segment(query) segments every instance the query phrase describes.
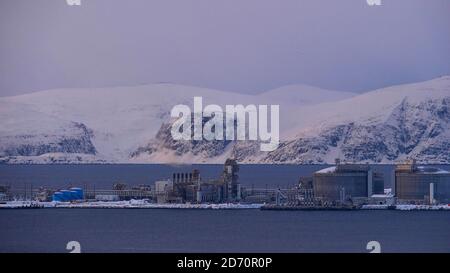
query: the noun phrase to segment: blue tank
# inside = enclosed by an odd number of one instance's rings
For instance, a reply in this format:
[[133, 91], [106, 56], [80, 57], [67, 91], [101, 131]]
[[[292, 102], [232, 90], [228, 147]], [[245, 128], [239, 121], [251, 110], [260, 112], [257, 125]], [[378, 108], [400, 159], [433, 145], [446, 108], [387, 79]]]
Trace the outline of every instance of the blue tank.
[[77, 200], [82, 200], [84, 196], [84, 194], [83, 189], [74, 187], [74, 188], [69, 189], [73, 192], [74, 192], [74, 198]]
[[76, 200], [80, 199], [78, 197], [78, 193], [76, 191], [70, 190], [69, 193], [70, 191], [70, 195], [71, 199], [69, 200]]
[[53, 201], [57, 202], [61, 202], [65, 201], [63, 199], [63, 193], [59, 192], [55, 192], [53, 195]]
[[72, 195], [70, 191], [68, 190], [61, 190], [60, 192], [62, 193], [62, 197], [63, 201], [66, 201], [67, 202], [72, 200]]

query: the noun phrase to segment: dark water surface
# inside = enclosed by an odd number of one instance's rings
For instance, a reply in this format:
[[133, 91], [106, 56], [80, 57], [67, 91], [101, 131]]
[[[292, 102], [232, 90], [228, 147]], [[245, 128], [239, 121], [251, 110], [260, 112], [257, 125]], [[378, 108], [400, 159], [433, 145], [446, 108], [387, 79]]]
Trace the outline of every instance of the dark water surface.
[[[93, 187], [94, 185], [99, 188], [110, 189], [113, 183], [120, 182], [126, 183], [130, 185], [147, 184], [151, 184], [156, 180], [171, 178], [173, 172], [189, 172], [195, 169], [199, 169], [204, 180], [218, 178], [224, 166], [218, 164], [184, 165], [144, 164], [82, 164], [78, 165], [60, 164], [45, 164], [43, 165], [0, 165], [0, 184], [9, 184], [15, 187], [21, 188], [26, 183], [35, 186], [60, 187], [79, 186], [86, 186]], [[316, 171], [329, 166], [327, 165], [280, 165], [255, 164], [251, 165], [240, 165], [239, 177], [242, 184], [248, 186], [262, 187], [291, 186], [297, 183], [300, 176], [310, 176]], [[391, 170], [394, 168], [390, 165], [373, 165], [374, 169], [384, 173], [385, 181], [385, 187], [390, 187], [391, 183]], [[443, 169], [450, 170], [450, 165], [439, 165]]]
[[[82, 164], [78, 165], [58, 164], [47, 164], [43, 165], [0, 165], [0, 184], [10, 184], [16, 187], [24, 187], [25, 183], [35, 186], [60, 187], [83, 186], [86, 184], [90, 187], [96, 186], [97, 188], [110, 189], [114, 183], [119, 182], [126, 183], [130, 185], [151, 184], [157, 180], [172, 178], [172, 173], [177, 172], [190, 172], [194, 169], [199, 169], [203, 179], [214, 179], [219, 177], [223, 169], [223, 165], [215, 164], [189, 165], [140, 164]], [[314, 172], [328, 166], [326, 165], [240, 165], [239, 179], [242, 184], [249, 186], [253, 184], [257, 187], [265, 187], [267, 183], [270, 187], [291, 185], [296, 184], [300, 176], [310, 176]]]
[[34, 209], [30, 210], [0, 210], [0, 252], [67, 252], [66, 243], [73, 240], [80, 242], [82, 252], [367, 252], [366, 248], [367, 242], [374, 240], [379, 241], [383, 252], [450, 252], [450, 213], [445, 211], [415, 211], [411, 212], [393, 211], [313, 211], [199, 210], [129, 209]]

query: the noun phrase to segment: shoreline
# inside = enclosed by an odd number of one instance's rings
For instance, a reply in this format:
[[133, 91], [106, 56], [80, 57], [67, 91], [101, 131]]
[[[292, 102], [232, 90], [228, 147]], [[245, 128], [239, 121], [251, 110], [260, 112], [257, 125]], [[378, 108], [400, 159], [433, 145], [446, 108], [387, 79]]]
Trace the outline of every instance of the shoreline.
[[396, 205], [392, 206], [384, 205], [364, 205], [360, 207], [306, 207], [284, 206], [279, 206], [255, 203], [253, 204], [228, 203], [218, 204], [163, 204], [149, 203], [143, 200], [131, 200], [129, 201], [116, 201], [106, 202], [102, 201], [73, 203], [65, 202], [47, 202], [25, 201], [11, 201], [0, 204], [0, 210], [3, 209], [157, 209], [180, 210], [261, 210], [284, 211], [348, 211], [371, 210], [386, 210], [409, 211], [450, 211], [450, 205]]
[[191, 209], [214, 210], [259, 209], [265, 204], [235, 204], [231, 203], [217, 204], [162, 204], [150, 203], [139, 200], [131, 200], [129, 201], [117, 201], [105, 202], [101, 201], [93, 202], [71, 203], [67, 202], [43, 202], [21, 201], [6, 202], [6, 204], [0, 204], [0, 209], [56, 209], [63, 208], [86, 209], [96, 209], [94, 208], [103, 209]]

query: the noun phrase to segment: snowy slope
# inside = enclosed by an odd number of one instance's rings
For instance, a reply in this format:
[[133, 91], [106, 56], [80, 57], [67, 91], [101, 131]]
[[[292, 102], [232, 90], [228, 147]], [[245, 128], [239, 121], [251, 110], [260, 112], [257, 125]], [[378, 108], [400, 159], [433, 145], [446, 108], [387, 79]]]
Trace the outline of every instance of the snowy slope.
[[293, 114], [299, 118], [292, 124], [294, 128], [285, 133], [283, 147], [261, 158], [258, 162], [319, 163], [333, 163], [335, 158], [360, 162], [389, 162], [401, 160], [411, 157], [426, 163], [450, 163], [450, 77], [446, 76], [429, 81], [413, 84], [395, 86], [377, 90], [336, 102], [298, 108]]
[[[0, 101], [0, 115], [1, 119], [0, 140], [0, 157], [35, 157], [44, 154], [80, 154], [88, 156], [94, 156], [97, 152], [91, 141], [92, 133], [84, 124], [65, 120], [37, 111], [31, 107], [18, 103]], [[50, 162], [54, 156], [50, 156]]]
[[322, 89], [315, 87], [304, 85], [288, 85], [273, 89], [265, 92], [260, 95], [265, 101], [280, 101], [280, 99], [286, 99], [282, 102], [293, 104], [298, 106], [309, 105], [315, 105], [321, 103], [332, 102], [342, 100], [348, 98], [354, 97], [356, 93], [348, 92], [340, 92], [329, 90]]
[[222, 162], [225, 156], [232, 156], [245, 163], [332, 163], [336, 157], [350, 161], [386, 163], [412, 157], [424, 163], [450, 163], [450, 77], [442, 77], [426, 82], [389, 87], [342, 100], [290, 108], [288, 118], [283, 119], [284, 125], [283, 140], [279, 148], [273, 152], [263, 153], [259, 151], [259, 144], [254, 142], [200, 142], [174, 141], [170, 138], [169, 125], [162, 126], [155, 140], [140, 148], [132, 155], [134, 160], [144, 162], [217, 162]]
[[[289, 113], [298, 106], [316, 104], [325, 101], [339, 100], [353, 96], [353, 93], [329, 91], [307, 86], [291, 86], [276, 90], [265, 92], [259, 95], [245, 95], [202, 88], [170, 84], [155, 84], [143, 86], [90, 89], [64, 89], [43, 91], [19, 96], [0, 98], [0, 117], [1, 121], [0, 136], [0, 157], [9, 162], [58, 162], [74, 162], [86, 161], [91, 162], [129, 162], [131, 154], [154, 138], [164, 121], [168, 120], [170, 111], [173, 106], [180, 103], [192, 106], [194, 96], [202, 96], [204, 104], [218, 104], [222, 106], [226, 104], [280, 104], [281, 116], [290, 117]], [[282, 130], [286, 129], [283, 124], [290, 124], [289, 118], [283, 118], [282, 123]]]
[[376, 90], [346, 99], [318, 105], [307, 106], [296, 108], [292, 114], [298, 117], [287, 127], [293, 128], [285, 132], [285, 138], [295, 138], [301, 135], [316, 135], [318, 131], [336, 124], [344, 124], [353, 122], [360, 123], [367, 125], [385, 122], [390, 118], [392, 113], [398, 106], [407, 101], [410, 104], [417, 104], [425, 101], [445, 98], [450, 96], [450, 76], [445, 76], [428, 81], [417, 83], [394, 86]]
[[[168, 84], [158, 84], [142, 86], [93, 89], [67, 89], [43, 91], [20, 96], [0, 98], [0, 162], [17, 163], [43, 163], [133, 162], [174, 163], [222, 163], [226, 157], [232, 156], [245, 163], [331, 163], [336, 158], [361, 162], [390, 162], [412, 157], [426, 163], [450, 163], [450, 77], [446, 76], [425, 82], [389, 87], [357, 95], [351, 93], [330, 91], [302, 85], [287, 86], [255, 95], [245, 95], [202, 88]], [[282, 140], [278, 149], [268, 153], [259, 151], [259, 143], [246, 141], [233, 142], [227, 141], [175, 141], [171, 138], [169, 112], [174, 105], [182, 103], [192, 105], [194, 96], [203, 96], [204, 104], [280, 104], [280, 117]]]

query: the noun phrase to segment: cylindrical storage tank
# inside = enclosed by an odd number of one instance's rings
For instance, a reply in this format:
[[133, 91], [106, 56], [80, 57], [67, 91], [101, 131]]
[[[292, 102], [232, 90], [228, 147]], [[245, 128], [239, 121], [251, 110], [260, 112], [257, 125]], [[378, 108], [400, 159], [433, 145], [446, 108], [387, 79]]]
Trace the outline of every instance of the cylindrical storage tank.
[[72, 195], [70, 191], [68, 190], [61, 190], [63, 201], [68, 201], [72, 200]]
[[74, 197], [75, 195], [75, 199], [79, 200], [83, 199], [84, 193], [83, 195], [83, 190], [81, 188], [77, 188], [76, 187], [69, 189], [74, 192], [75, 192]]
[[396, 182], [395, 180], [396, 194], [397, 198], [403, 200], [412, 200], [416, 201], [421, 200], [425, 200], [429, 194], [430, 185], [429, 185], [432, 181], [432, 176], [428, 175], [424, 175], [415, 173], [397, 173], [396, 176]]
[[346, 197], [367, 197], [368, 193], [367, 182], [367, 173], [361, 172], [337, 172], [330, 170], [331, 171], [317, 172], [314, 175], [313, 184], [314, 196], [317, 197], [332, 201], [336, 201], [341, 199], [341, 193], [344, 192]]
[[59, 192], [55, 192], [53, 195], [53, 201], [57, 202], [61, 202], [64, 201], [63, 198], [63, 193]]
[[424, 201], [429, 199], [430, 191], [430, 184], [433, 183], [435, 191], [434, 196], [438, 203], [450, 203], [450, 172], [438, 169], [419, 167], [417, 171], [413, 172], [396, 172], [395, 189], [396, 196], [399, 200], [416, 201]]
[[75, 191], [71, 190], [69, 191], [70, 193], [70, 198], [71, 196], [70, 200], [76, 200], [80, 199], [78, 197], [78, 193]]

